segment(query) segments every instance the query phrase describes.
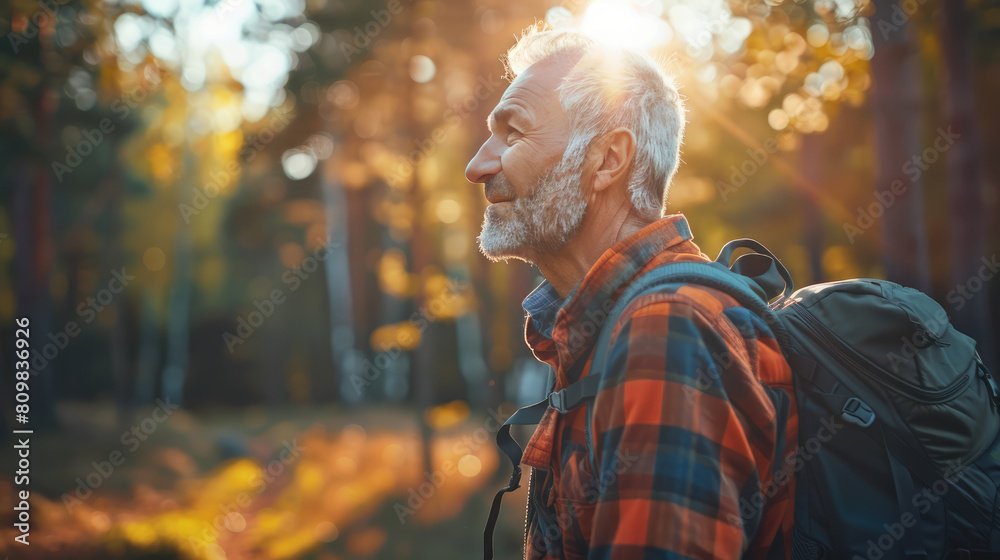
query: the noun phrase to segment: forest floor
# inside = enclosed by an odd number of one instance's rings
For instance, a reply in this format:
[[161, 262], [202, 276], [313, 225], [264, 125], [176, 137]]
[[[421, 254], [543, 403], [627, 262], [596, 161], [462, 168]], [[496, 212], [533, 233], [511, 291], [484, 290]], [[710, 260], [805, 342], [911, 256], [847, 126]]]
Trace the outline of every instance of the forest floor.
[[[485, 415], [473, 415], [461, 401], [425, 410], [385, 406], [352, 408], [328, 407], [245, 408], [192, 413], [165, 403], [132, 411], [122, 422], [111, 403], [60, 403], [60, 430], [31, 435], [29, 548], [15, 542], [13, 475], [0, 480], [0, 504], [4, 504], [0, 553], [10, 558], [138, 559], [183, 558], [212, 560], [349, 559], [443, 559], [479, 557], [482, 550], [482, 531], [494, 493], [506, 483], [510, 467], [494, 446], [496, 422]], [[520, 556], [526, 490], [507, 496], [496, 536], [498, 558]], [[0, 457], [3, 465], [14, 467], [13, 442], [6, 442]]]

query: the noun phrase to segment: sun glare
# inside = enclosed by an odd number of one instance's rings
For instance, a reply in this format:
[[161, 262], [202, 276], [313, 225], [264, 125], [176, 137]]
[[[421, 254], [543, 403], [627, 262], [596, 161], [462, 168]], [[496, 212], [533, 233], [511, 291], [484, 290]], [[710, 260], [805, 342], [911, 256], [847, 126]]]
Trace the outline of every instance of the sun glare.
[[668, 43], [672, 37], [673, 32], [670, 26], [656, 14], [642, 13], [631, 3], [621, 3], [602, 0], [598, 0], [589, 5], [584, 14], [580, 28], [581, 32], [601, 42], [625, 48], [644, 50]]

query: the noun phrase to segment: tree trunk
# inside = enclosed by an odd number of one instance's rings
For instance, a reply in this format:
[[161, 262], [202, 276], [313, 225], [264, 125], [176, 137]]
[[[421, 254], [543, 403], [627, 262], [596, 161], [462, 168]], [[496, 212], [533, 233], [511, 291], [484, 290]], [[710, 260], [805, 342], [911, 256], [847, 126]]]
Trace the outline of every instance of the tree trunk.
[[875, 49], [872, 64], [874, 87], [874, 123], [876, 136], [877, 166], [876, 195], [880, 202], [872, 202], [883, 210], [881, 218], [871, 211], [872, 219], [881, 219], [883, 260], [888, 280], [929, 292], [930, 280], [921, 173], [914, 173], [907, 163], [922, 152], [920, 141], [920, 98], [921, 86], [918, 70], [918, 51], [906, 17], [898, 17], [902, 13], [897, 0], [875, 0], [876, 13], [872, 20], [872, 36]]
[[[181, 405], [183, 401], [184, 386], [189, 362], [190, 315], [190, 304], [193, 280], [193, 242], [191, 228], [179, 224], [175, 237], [173, 261], [173, 274], [167, 307], [166, 342], [165, 364], [162, 375], [161, 390], [164, 401], [169, 404]], [[184, 156], [184, 172], [178, 184], [178, 200], [190, 200], [195, 177], [195, 156], [188, 147]]]
[[[973, 76], [971, 34], [973, 28], [969, 12], [965, 9], [963, 0], [944, 0], [941, 24], [941, 40], [946, 73], [948, 125], [956, 138], [948, 153], [948, 167], [951, 243], [951, 271], [949, 287], [966, 285], [972, 281], [968, 291], [972, 293], [984, 257], [989, 258], [986, 254], [983, 196], [984, 172], [982, 141], [976, 118], [976, 102]], [[952, 321], [958, 330], [976, 339], [983, 358], [995, 372], [996, 367], [989, 315], [989, 290], [980, 288], [968, 301], [959, 293], [958, 298], [951, 297], [946, 304], [952, 314]]]
[[141, 308], [139, 314], [139, 348], [136, 363], [136, 374], [132, 396], [133, 403], [143, 405], [153, 402], [156, 395], [157, 372], [161, 361], [161, 345], [159, 324], [152, 292], [146, 291], [142, 296]]
[[48, 428], [56, 425], [54, 379], [60, 362], [65, 363], [64, 350], [53, 358], [43, 355], [43, 348], [52, 343], [47, 334], [62, 332], [66, 324], [53, 325], [52, 304], [49, 288], [53, 257], [51, 210], [51, 185], [47, 171], [42, 165], [28, 161], [15, 164], [12, 169], [13, 185], [12, 209], [13, 241], [18, 243], [14, 258], [14, 281], [17, 306], [16, 317], [30, 317], [31, 368], [34, 374], [31, 379], [31, 399], [28, 425], [18, 425], [18, 429]]
[[[805, 246], [810, 276], [809, 281], [802, 281], [799, 286], [823, 282], [825, 277], [822, 265], [822, 259], [824, 247], [824, 215], [817, 202], [816, 197], [805, 191], [800, 191], [801, 203], [803, 207], [803, 223]], [[816, 185], [824, 185], [825, 170], [823, 164], [825, 160], [823, 137], [819, 134], [804, 134], [802, 138], [801, 157], [803, 173], [809, 182]]]
[[[30, 318], [32, 358], [31, 401], [28, 426], [18, 425], [19, 428], [48, 428], [56, 426], [55, 399], [55, 376], [60, 358], [66, 363], [62, 352], [39, 369], [35, 365], [35, 357], [48, 358], [42, 355], [43, 347], [51, 342], [47, 334], [66, 328], [64, 323], [53, 325], [52, 303], [50, 283], [55, 248], [53, 238], [52, 183], [50, 174], [44, 163], [22, 154], [21, 160], [12, 164], [10, 174], [13, 181], [12, 212], [13, 240], [17, 245], [14, 260], [14, 284], [18, 317], [26, 316]], [[51, 115], [56, 111], [57, 95], [45, 81], [38, 89], [38, 97], [33, 107], [39, 145], [47, 146], [52, 136]]]
[[[113, 394], [119, 428], [125, 431], [132, 421], [132, 396], [133, 384], [132, 365], [129, 359], [130, 334], [127, 292], [115, 296], [106, 310], [113, 318], [110, 335], [110, 353], [113, 384]], [[106, 270], [116, 270], [122, 266], [123, 261], [121, 244], [122, 235], [121, 218], [122, 199], [121, 176], [116, 164], [107, 177], [109, 196], [106, 241], [103, 247], [103, 259]]]
[[326, 286], [328, 294], [328, 308], [330, 316], [330, 345], [331, 357], [335, 370], [334, 374], [340, 377], [341, 392], [354, 390], [349, 383], [342, 383], [351, 362], [357, 359], [355, 344], [354, 306], [352, 302], [352, 287], [348, 247], [349, 229], [348, 225], [349, 217], [343, 185], [324, 167], [321, 180], [321, 193], [325, 209], [327, 238], [324, 242], [327, 257], [324, 263], [326, 275]]

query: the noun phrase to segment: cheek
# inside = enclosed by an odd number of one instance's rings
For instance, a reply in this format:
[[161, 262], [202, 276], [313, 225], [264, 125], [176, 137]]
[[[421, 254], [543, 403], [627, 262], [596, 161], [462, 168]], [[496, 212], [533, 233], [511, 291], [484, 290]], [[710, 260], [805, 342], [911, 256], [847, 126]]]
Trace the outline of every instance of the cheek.
[[549, 146], [544, 146], [539, 143], [524, 141], [509, 147], [501, 156], [501, 166], [505, 175], [517, 193], [519, 197], [529, 195], [533, 190], [535, 183], [550, 169], [557, 165], [563, 156], [563, 151], [555, 151]]
[[512, 146], [505, 151], [501, 158], [501, 166], [504, 174], [508, 181], [514, 189], [518, 197], [526, 196], [530, 190], [530, 186], [533, 182], [535, 166], [527, 152], [519, 146]]

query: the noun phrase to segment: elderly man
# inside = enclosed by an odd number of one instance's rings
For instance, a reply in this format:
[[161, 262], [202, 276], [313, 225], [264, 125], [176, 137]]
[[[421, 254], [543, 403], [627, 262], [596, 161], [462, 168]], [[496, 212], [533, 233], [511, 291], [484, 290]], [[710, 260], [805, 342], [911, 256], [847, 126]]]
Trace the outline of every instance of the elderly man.
[[[697, 285], [669, 284], [632, 302], [614, 326], [599, 390], [588, 413], [581, 407], [563, 414], [549, 407], [526, 447], [522, 463], [532, 467], [525, 541], [526, 558], [790, 558], [794, 484], [790, 479], [776, 485], [771, 478], [795, 454], [797, 437], [790, 369], [766, 323], [723, 292]], [[529, 30], [505, 56], [511, 83], [487, 121], [491, 134], [467, 166], [467, 179], [484, 185], [488, 206], [478, 244], [490, 260], [521, 259], [535, 264], [546, 279], [524, 300], [526, 341], [537, 358], [553, 367], [557, 391], [589, 375], [599, 329], [578, 329], [583, 322], [601, 317], [632, 282], [655, 267], [672, 262], [710, 262], [696, 245], [684, 216], [663, 214], [666, 189], [677, 167], [685, 113], [674, 84], [646, 54], [603, 47], [577, 32]]]

